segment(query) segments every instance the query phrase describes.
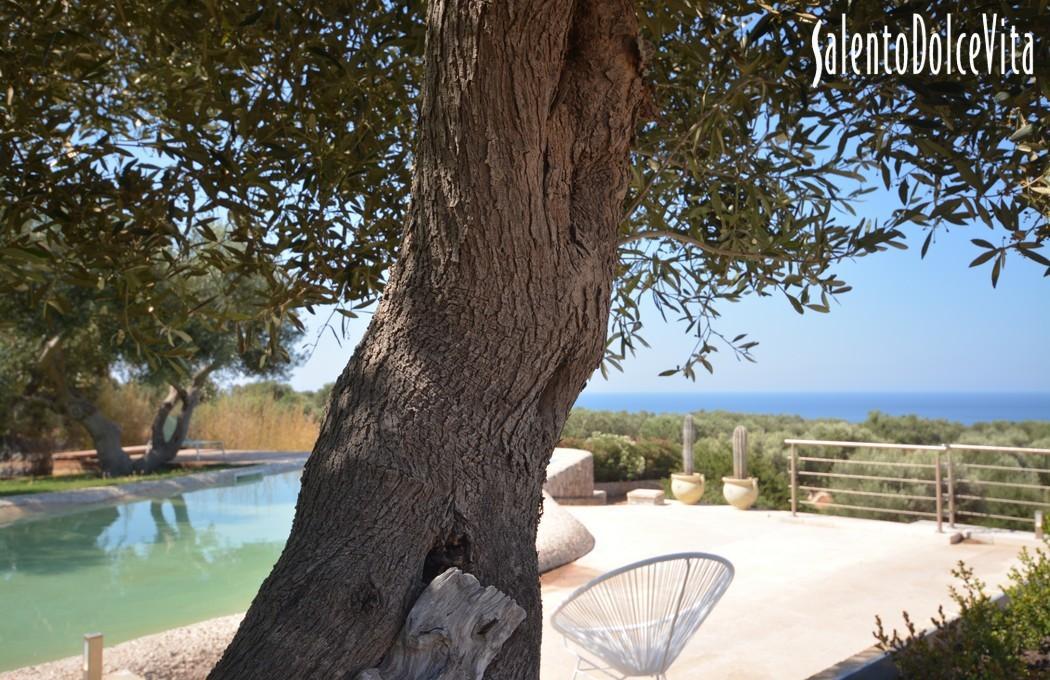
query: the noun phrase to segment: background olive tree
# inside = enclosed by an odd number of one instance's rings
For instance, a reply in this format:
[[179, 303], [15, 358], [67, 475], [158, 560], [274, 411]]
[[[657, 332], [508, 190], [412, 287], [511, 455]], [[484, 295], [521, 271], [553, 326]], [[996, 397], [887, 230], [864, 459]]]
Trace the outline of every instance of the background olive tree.
[[[278, 328], [278, 337], [267, 337], [268, 325], [255, 334], [237, 333], [230, 322], [213, 323], [194, 315], [172, 333], [180, 339], [178, 353], [161, 362], [151, 355], [136, 352], [133, 344], [120, 341], [126, 330], [136, 334], [156, 332], [163, 309], [131, 320], [94, 288], [73, 288], [63, 293], [63, 310], [48, 308], [40, 315], [23, 292], [10, 293], [0, 304], [6, 326], [3, 343], [11, 349], [0, 370], [0, 379], [5, 385], [2, 430], [32, 439], [34, 430], [50, 420], [44, 411], [82, 427], [90, 437], [104, 475], [124, 475], [134, 472], [152, 472], [172, 461], [188, 435], [192, 416], [214, 376], [283, 376], [299, 359], [293, 347], [303, 334], [289, 322]], [[99, 399], [118, 374], [157, 393], [154, 413], [146, 442], [127, 439], [114, 415], [99, 408]], [[213, 299], [208, 305], [228, 307], [231, 313], [260, 304], [251, 281], [234, 282], [216, 272], [207, 278], [161, 280], [153, 288], [166, 289], [158, 304], [184, 303], [200, 293], [193, 288], [205, 286]], [[122, 447], [146, 443], [145, 455], [133, 461]]]

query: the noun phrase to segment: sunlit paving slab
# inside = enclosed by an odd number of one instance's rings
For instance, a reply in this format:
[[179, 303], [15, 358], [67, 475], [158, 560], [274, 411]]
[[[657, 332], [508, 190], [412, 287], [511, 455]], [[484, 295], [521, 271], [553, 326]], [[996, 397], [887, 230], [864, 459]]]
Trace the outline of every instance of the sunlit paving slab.
[[889, 627], [902, 625], [901, 610], [907, 610], [916, 621], [926, 623], [942, 603], [950, 613], [948, 586], [954, 582], [949, 570], [962, 559], [994, 588], [1005, 581], [1020, 549], [1019, 541], [949, 543], [950, 531], [938, 535], [933, 523], [906, 524], [806, 514], [793, 518], [788, 512], [742, 511], [726, 506], [686, 506], [670, 501], [666, 506], [624, 505], [572, 508], [572, 512], [594, 535], [597, 545], [589, 555], [543, 576], [544, 632], [541, 678], [548, 680], [571, 677], [574, 659], [550, 624], [549, 615], [578, 586], [611, 569], [655, 555], [687, 551], [712, 552], [732, 561], [737, 574], [727, 593], [670, 670], [669, 679], [711, 678], [741, 680], [805, 678], [872, 645], [876, 613]]

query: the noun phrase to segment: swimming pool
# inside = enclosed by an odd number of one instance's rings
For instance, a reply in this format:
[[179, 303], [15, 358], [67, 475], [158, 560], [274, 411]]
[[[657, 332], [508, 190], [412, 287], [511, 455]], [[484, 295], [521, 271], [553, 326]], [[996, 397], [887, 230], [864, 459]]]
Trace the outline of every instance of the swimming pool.
[[0, 671], [81, 653], [83, 633], [103, 632], [107, 646], [167, 629], [245, 610], [279, 555], [289, 533], [301, 476], [298, 471], [243, 479], [236, 485], [197, 490], [170, 497], [103, 507], [64, 516], [18, 522], [0, 529]]

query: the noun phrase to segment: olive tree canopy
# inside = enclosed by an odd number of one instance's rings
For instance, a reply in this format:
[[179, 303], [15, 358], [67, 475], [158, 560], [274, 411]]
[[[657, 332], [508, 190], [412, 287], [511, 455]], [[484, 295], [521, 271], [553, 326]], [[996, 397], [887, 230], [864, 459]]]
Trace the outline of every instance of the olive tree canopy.
[[[126, 1], [118, 2], [7, 2], [0, 9], [4, 30], [0, 61], [0, 160], [5, 168], [0, 186], [0, 288], [30, 291], [40, 308], [61, 312], [67, 305], [57, 279], [103, 291], [133, 317], [158, 307], [155, 280], [205, 275], [205, 265], [266, 278], [268, 305], [234, 311], [234, 321], [278, 323], [316, 305], [335, 302], [346, 316], [377, 299], [400, 244], [408, 201], [422, 71], [424, 4], [314, 0], [272, 4]], [[1011, 253], [1050, 270], [1043, 247], [1048, 231], [1046, 19], [1040, 1], [899, 3], [886, 12], [883, 3], [672, 1], [639, 4], [640, 44], [652, 107], [632, 146], [630, 190], [623, 206], [621, 250], [607, 358], [616, 364], [640, 337], [639, 301], [648, 295], [698, 337], [697, 352], [679, 367], [690, 374], [721, 339], [745, 355], [754, 341], [725, 337], [713, 323], [719, 302], [751, 293], [783, 295], [796, 310], [827, 311], [829, 298], [850, 289], [836, 274], [836, 262], [914, 241], [926, 252], [942, 229], [974, 225], [975, 265], [988, 266], [994, 283]], [[828, 75], [814, 87], [813, 29], [818, 21], [831, 31], [844, 11], [852, 32], [910, 29], [914, 11], [936, 28], [952, 13], [958, 30], [980, 31], [982, 11], [1039, 36], [1034, 74]], [[853, 208], [876, 181], [894, 190], [900, 201], [891, 219], [878, 224]], [[124, 341], [169, 360], [179, 354], [180, 337], [124, 333]], [[171, 330], [200, 312], [194, 298], [160, 321]]]

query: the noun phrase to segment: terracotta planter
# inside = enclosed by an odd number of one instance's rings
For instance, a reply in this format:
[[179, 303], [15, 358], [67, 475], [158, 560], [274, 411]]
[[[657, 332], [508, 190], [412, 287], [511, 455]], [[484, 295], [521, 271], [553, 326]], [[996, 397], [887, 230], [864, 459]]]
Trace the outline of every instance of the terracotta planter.
[[758, 493], [757, 478], [740, 479], [729, 477], [723, 477], [723, 495], [729, 504], [741, 510], [746, 510], [752, 506], [757, 499]]
[[671, 490], [675, 498], [684, 504], [691, 505], [698, 503], [703, 495], [705, 487], [705, 480], [703, 475], [698, 473], [691, 474], [677, 473], [672, 473], [671, 478]]

